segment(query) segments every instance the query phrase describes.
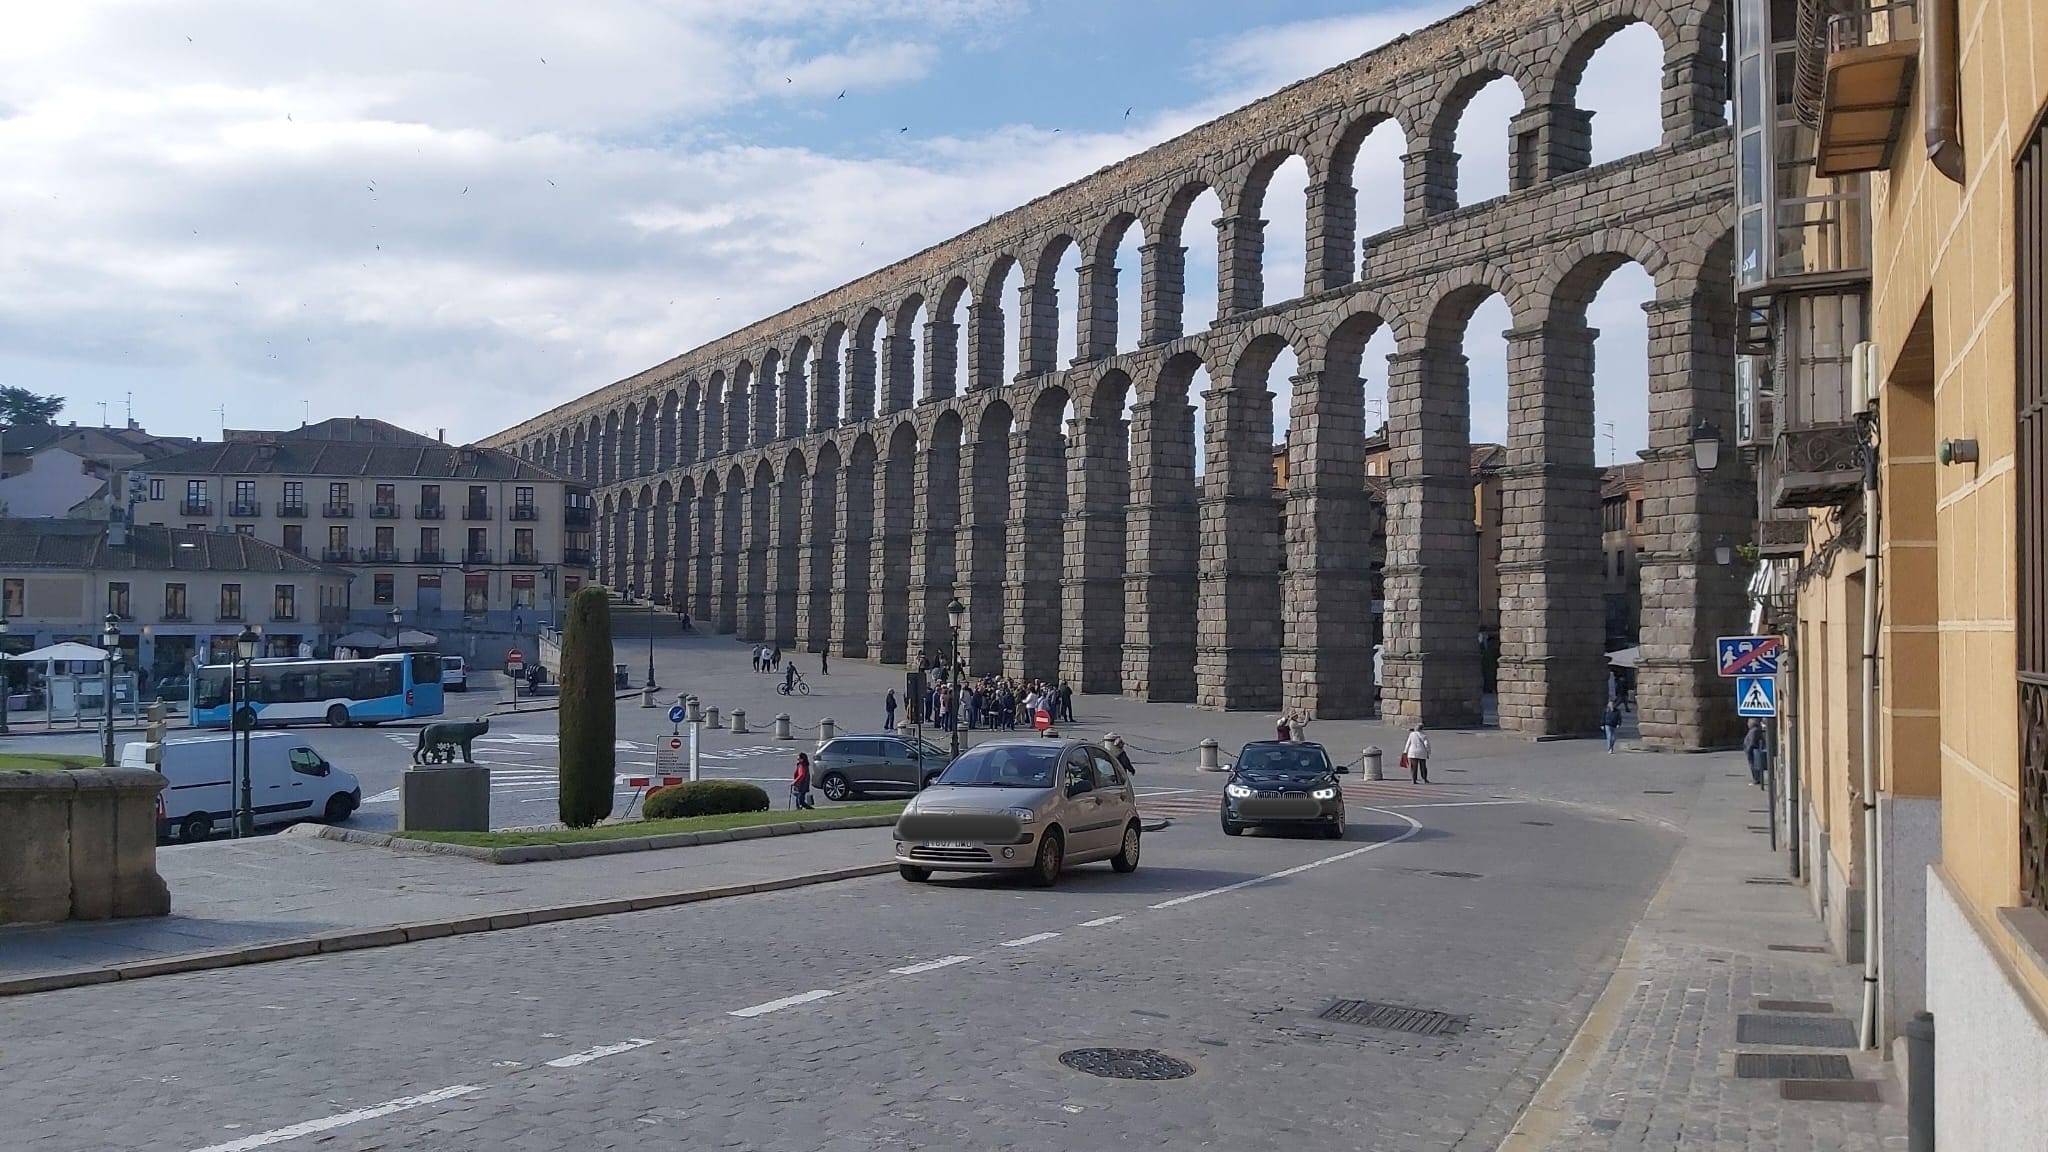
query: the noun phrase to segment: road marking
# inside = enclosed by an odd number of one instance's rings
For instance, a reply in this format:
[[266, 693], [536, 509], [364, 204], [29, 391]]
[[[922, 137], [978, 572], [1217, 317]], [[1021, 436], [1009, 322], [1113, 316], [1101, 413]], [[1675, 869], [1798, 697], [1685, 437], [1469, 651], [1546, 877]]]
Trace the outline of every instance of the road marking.
[[481, 1086], [457, 1085], [415, 1096], [400, 1098], [364, 1108], [244, 1137], [229, 1142], [207, 1146], [195, 1152], [247, 1152], [303, 1137], [481, 1091]]
[[1212, 896], [1226, 893], [1306, 872], [1312, 869], [1358, 856], [1371, 851], [1404, 841], [1422, 830], [1420, 822], [1399, 812], [1379, 807], [1362, 809], [1397, 817], [1409, 824], [1409, 828], [1400, 835], [1390, 840], [1378, 842], [1279, 871], [1223, 886], [1186, 895], [1149, 906], [1155, 910], [1174, 907]]
[[896, 968], [890, 970], [893, 974], [904, 975], [916, 974], [939, 969], [974, 959], [968, 955], [956, 955]]
[[1043, 932], [1016, 939], [1001, 942], [1000, 946], [1010, 948], [1020, 947], [1056, 938], [1061, 934], [1057, 932]]
[[1079, 923], [1078, 927], [1096, 927], [1103, 926], [1120, 921], [1125, 917], [1118, 915], [1110, 915]]
[[1207, 792], [1212, 790], [1192, 788], [1180, 788], [1138, 792], [1136, 794], [1139, 799], [1196, 792]]
[[746, 1018], [756, 1017], [794, 1006], [826, 998], [838, 994], [832, 990], [819, 989], [782, 998], [742, 1009], [729, 1012], [731, 1016]]
[[596, 1060], [653, 1044], [656, 1041], [649, 1039], [633, 1038], [619, 1043], [600, 1046], [554, 1059], [545, 1062], [548, 1067], [568, 1068], [590, 1063]]
[[1517, 805], [1525, 802], [1518, 800], [1488, 800], [1484, 801], [1450, 802], [1430, 802], [1410, 804], [1394, 804], [1383, 806], [1388, 809], [1438, 808], [1484, 806]]

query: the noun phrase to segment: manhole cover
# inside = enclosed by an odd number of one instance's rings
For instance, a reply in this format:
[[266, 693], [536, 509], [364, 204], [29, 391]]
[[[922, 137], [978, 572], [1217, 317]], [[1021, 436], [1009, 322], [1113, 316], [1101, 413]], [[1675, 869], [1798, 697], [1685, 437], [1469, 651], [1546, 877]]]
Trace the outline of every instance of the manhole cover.
[[1801, 1000], [1761, 999], [1755, 1004], [1758, 1010], [1764, 1012], [1817, 1013], [1826, 1014], [1834, 1012], [1831, 1002]]
[[1426, 1009], [1359, 1000], [1337, 1000], [1320, 1012], [1319, 1018], [1341, 1023], [1427, 1036], [1453, 1035], [1463, 1030], [1470, 1017]]
[[1483, 878], [1482, 874], [1460, 871], [1438, 870], [1431, 870], [1430, 875], [1444, 878], [1467, 879], [1474, 879]]
[[1854, 1048], [1858, 1042], [1855, 1028], [1847, 1018], [1837, 1016], [1742, 1014], [1737, 1017], [1737, 1043], [1813, 1047]]
[[1838, 1054], [1794, 1053], [1762, 1053], [1746, 1052], [1736, 1054], [1734, 1073], [1737, 1078], [1751, 1079], [1848, 1080], [1854, 1077], [1848, 1057]]
[[1060, 1053], [1059, 1062], [1078, 1071], [1104, 1078], [1157, 1081], [1183, 1078], [1192, 1075], [1195, 1069], [1191, 1064], [1156, 1050], [1119, 1048], [1081, 1048]]
[[1779, 1087], [1781, 1099], [1792, 1101], [1809, 1101], [1881, 1103], [1882, 1097], [1880, 1085], [1876, 1081], [1836, 1080], [1795, 1080], [1781, 1080]]

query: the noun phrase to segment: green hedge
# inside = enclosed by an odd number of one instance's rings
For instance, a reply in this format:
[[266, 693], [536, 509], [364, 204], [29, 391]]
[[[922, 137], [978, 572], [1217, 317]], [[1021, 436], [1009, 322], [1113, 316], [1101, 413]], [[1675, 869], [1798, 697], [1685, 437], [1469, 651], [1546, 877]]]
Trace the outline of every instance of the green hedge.
[[757, 785], [741, 781], [721, 780], [700, 780], [658, 789], [647, 795], [642, 808], [643, 819], [652, 820], [764, 811], [771, 805], [767, 793]]

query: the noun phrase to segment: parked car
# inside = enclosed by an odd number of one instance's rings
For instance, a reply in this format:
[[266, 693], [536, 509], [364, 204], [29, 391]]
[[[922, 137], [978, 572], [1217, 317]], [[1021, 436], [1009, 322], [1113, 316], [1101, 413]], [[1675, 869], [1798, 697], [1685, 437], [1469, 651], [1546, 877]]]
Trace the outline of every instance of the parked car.
[[965, 752], [908, 805], [895, 826], [896, 858], [902, 878], [922, 883], [936, 870], [979, 872], [1024, 871], [1037, 886], [1052, 886], [1067, 866], [1107, 859], [1117, 872], [1131, 872], [1138, 866], [1141, 830], [1131, 778], [1109, 752], [1087, 742], [1041, 739], [994, 740]]
[[[318, 819], [334, 824], [346, 820], [362, 803], [360, 783], [352, 773], [335, 766], [306, 741], [287, 734], [250, 734], [250, 797], [256, 826], [269, 826]], [[165, 744], [157, 769], [168, 779], [158, 819], [158, 841], [193, 842], [206, 839], [221, 825], [231, 826], [239, 801], [240, 782], [235, 761], [235, 736], [213, 734]], [[148, 768], [145, 743], [125, 744], [121, 761], [123, 767]]]
[[937, 779], [951, 761], [950, 753], [932, 742], [904, 734], [886, 732], [844, 735], [827, 742], [813, 758], [812, 776], [828, 800], [843, 801], [871, 794], [916, 792], [921, 780], [927, 784]]
[[466, 692], [466, 664], [463, 657], [445, 655], [440, 658], [441, 680], [444, 692], [449, 691]]
[[154, 688], [154, 700], [170, 703], [181, 703], [189, 701], [191, 684], [188, 676], [167, 676], [158, 681]]
[[1342, 839], [1346, 829], [1344, 798], [1339, 776], [1348, 770], [1332, 763], [1321, 744], [1258, 740], [1244, 745], [1228, 773], [1219, 813], [1224, 834], [1237, 837], [1248, 827], [1263, 826], [1317, 829], [1330, 838]]

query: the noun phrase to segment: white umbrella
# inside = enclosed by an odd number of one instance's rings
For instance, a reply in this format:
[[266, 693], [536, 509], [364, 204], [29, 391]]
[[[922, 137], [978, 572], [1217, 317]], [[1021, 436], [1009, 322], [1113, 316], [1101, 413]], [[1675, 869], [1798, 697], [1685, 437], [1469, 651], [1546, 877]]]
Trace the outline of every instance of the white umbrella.
[[72, 641], [65, 641], [12, 657], [11, 659], [28, 662], [66, 662], [103, 663], [107, 658], [107, 653], [102, 649], [89, 645]]
[[335, 642], [337, 646], [361, 649], [374, 649], [391, 646], [389, 638], [368, 630], [362, 630], [349, 633], [341, 637]]
[[1638, 665], [1640, 647], [1631, 647], [1614, 651], [1607, 654], [1608, 663], [1613, 666], [1633, 669]]

